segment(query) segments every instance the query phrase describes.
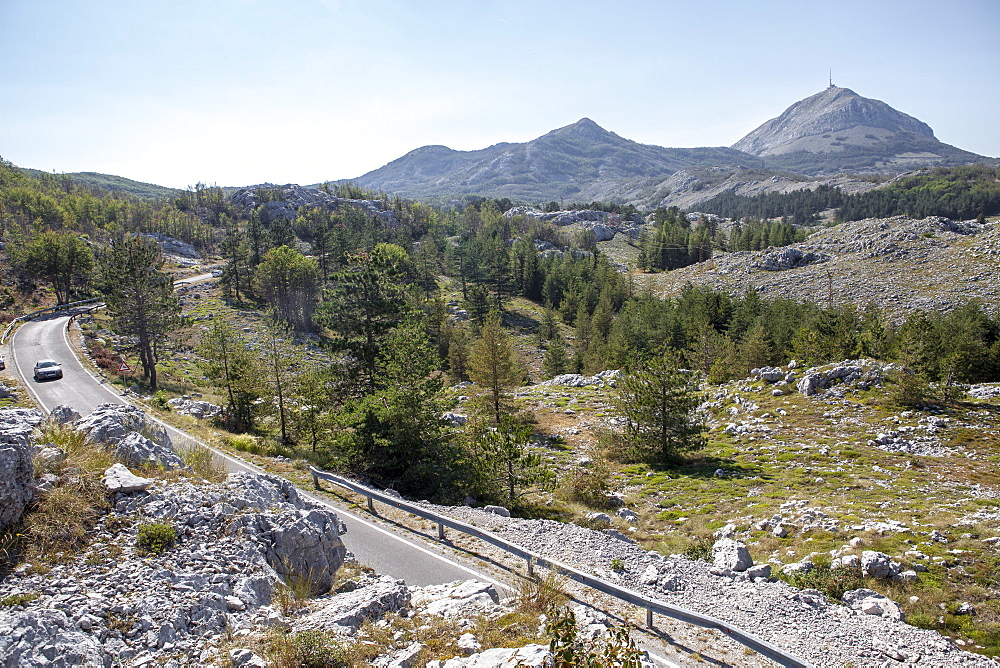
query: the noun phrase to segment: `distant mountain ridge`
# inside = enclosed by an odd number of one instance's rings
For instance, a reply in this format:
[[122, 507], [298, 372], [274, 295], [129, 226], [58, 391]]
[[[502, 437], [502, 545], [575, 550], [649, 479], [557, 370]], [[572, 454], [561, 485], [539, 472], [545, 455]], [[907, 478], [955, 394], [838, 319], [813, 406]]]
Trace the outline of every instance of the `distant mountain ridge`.
[[[990, 159], [938, 141], [929, 125], [878, 100], [862, 97], [850, 89], [832, 86], [795, 104], [727, 148], [667, 148], [633, 142], [605, 129], [587, 117], [525, 143], [502, 143], [474, 151], [457, 151], [438, 145], [421, 147], [352, 181], [359, 185], [417, 199], [430, 199], [478, 195], [532, 202], [559, 200], [586, 202], [594, 200], [620, 201], [648, 208], [675, 203], [689, 205], [698, 202], [699, 180], [695, 175], [717, 168], [736, 175], [731, 179], [733, 189], [740, 189], [739, 173], [747, 172], [747, 182], [761, 183], [761, 168], [785, 181], [786, 173], [825, 180], [840, 174], [898, 174], [922, 167], [970, 164]], [[678, 177], [685, 191], [681, 196]]]
[[68, 177], [78, 184], [97, 187], [110, 192], [118, 192], [145, 199], [158, 199], [163, 197], [174, 196], [184, 191], [183, 190], [137, 181], [123, 177], [93, 172], [82, 172], [58, 174], [54, 174], [31, 168], [19, 168], [24, 172], [36, 177], [45, 176]]
[[626, 182], [660, 177], [680, 169], [720, 164], [741, 164], [747, 167], [762, 167], [764, 162], [760, 158], [726, 147], [696, 148], [667, 148], [637, 143], [606, 130], [590, 119], [584, 118], [575, 123], [552, 131], [526, 143], [501, 143], [476, 151], [457, 151], [438, 145], [419, 148], [386, 165], [353, 180], [358, 185], [407, 197], [419, 198], [475, 194], [537, 201], [567, 199], [580, 202], [603, 198]]

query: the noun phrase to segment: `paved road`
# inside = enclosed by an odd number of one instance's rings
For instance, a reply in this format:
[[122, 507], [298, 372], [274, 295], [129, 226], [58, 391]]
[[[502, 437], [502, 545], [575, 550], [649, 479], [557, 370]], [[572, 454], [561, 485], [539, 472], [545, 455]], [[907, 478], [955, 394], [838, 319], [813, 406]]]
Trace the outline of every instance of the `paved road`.
[[[47, 413], [59, 405], [67, 405], [86, 416], [102, 403], [127, 403], [117, 389], [91, 374], [77, 359], [66, 336], [67, 321], [73, 310], [39, 317], [22, 325], [11, 339], [11, 370], [19, 374], [41, 408]], [[453, 561], [429, 547], [425, 547], [370, 522], [341, 508], [334, 508], [349, 527], [343, 541], [361, 563], [369, 565], [379, 572], [404, 580], [413, 585], [437, 584], [473, 578], [495, 582], [490, 578]], [[53, 359], [61, 363], [64, 373], [63, 379], [39, 382], [34, 380], [32, 368], [38, 359]], [[216, 450], [230, 471], [262, 471], [253, 465]], [[191, 437], [165, 424], [174, 442], [183, 442]], [[307, 497], [325, 505], [331, 505], [305, 491]]]

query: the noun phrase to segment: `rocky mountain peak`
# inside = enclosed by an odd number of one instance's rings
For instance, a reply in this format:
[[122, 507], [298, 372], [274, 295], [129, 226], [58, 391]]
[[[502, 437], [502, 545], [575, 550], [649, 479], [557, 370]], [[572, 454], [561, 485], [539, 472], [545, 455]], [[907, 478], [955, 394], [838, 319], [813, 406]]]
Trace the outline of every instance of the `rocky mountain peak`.
[[893, 108], [882, 101], [864, 97], [849, 89], [831, 86], [788, 107], [781, 115], [766, 122], [734, 144], [734, 149], [762, 158], [768, 168], [814, 176], [850, 173], [897, 173], [925, 167], [950, 166], [980, 162], [986, 158], [939, 141], [926, 123]]
[[805, 150], [814, 153], [836, 152], [843, 150], [845, 146], [867, 146], [884, 141], [898, 135], [921, 137], [934, 140], [934, 133], [926, 123], [896, 110], [882, 101], [863, 97], [848, 88], [831, 86], [790, 106], [779, 116], [766, 122], [734, 144], [732, 148], [759, 156], [775, 155]]
[[555, 130], [548, 134], [555, 136], [575, 136], [593, 140], [604, 140], [615, 135], [588, 118], [585, 117], [572, 124]]

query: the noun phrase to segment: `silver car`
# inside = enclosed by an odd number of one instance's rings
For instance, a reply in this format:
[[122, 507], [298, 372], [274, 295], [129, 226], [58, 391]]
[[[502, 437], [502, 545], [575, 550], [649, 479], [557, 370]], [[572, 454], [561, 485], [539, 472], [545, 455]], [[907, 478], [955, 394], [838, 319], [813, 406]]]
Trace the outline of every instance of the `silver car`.
[[63, 377], [63, 372], [59, 363], [53, 360], [38, 360], [34, 367], [34, 377], [36, 381], [40, 381], [48, 379], [59, 379]]

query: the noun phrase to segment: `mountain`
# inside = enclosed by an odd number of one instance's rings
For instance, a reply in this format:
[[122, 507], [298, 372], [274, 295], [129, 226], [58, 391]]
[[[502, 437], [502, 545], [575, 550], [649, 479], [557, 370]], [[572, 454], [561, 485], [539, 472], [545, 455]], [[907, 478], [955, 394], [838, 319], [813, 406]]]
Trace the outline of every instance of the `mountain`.
[[530, 201], [611, 199], [625, 185], [664, 177], [680, 169], [723, 164], [738, 164], [750, 167], [764, 166], [761, 159], [731, 148], [667, 148], [637, 143], [606, 130], [590, 119], [584, 118], [575, 123], [552, 131], [527, 143], [501, 143], [477, 151], [456, 151], [444, 146], [424, 146], [352, 181], [362, 186], [413, 198], [449, 197], [470, 194]]
[[501, 143], [477, 151], [457, 151], [438, 145], [422, 147], [352, 181], [365, 187], [418, 199], [445, 199], [465, 195], [504, 197], [534, 203], [555, 200], [582, 202], [597, 200], [626, 202], [645, 208], [674, 205], [688, 207], [725, 190], [764, 192], [810, 187], [849, 174], [893, 175], [928, 166], [951, 166], [992, 160], [938, 141], [929, 125], [878, 100], [865, 98], [848, 89], [832, 86], [791, 106], [777, 118], [768, 121], [729, 148], [667, 148], [637, 143], [606, 130], [587, 117], [525, 143]]
[[143, 199], [155, 199], [180, 194], [182, 190], [137, 181], [123, 177], [93, 172], [62, 173], [57, 175], [31, 168], [19, 168], [33, 177], [51, 176], [71, 178], [77, 184], [97, 187], [110, 192], [119, 192]]
[[951, 166], [982, 161], [986, 158], [939, 141], [926, 123], [899, 111], [881, 101], [860, 96], [851, 89], [832, 86], [792, 105], [779, 116], [766, 122], [734, 144], [732, 148], [763, 158], [768, 169], [786, 170], [809, 175], [830, 174], [840, 172], [886, 172], [897, 173], [927, 166]]

